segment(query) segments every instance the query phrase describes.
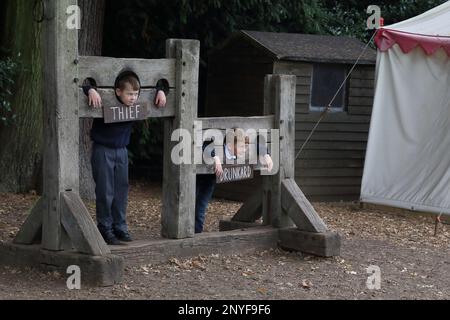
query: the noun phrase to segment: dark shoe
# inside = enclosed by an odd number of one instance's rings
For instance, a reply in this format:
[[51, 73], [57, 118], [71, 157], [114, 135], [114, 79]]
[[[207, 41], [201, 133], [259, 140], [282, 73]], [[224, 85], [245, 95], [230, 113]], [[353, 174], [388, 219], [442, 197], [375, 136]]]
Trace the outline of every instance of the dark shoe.
[[132, 242], [133, 240], [128, 232], [119, 231], [115, 231], [114, 233], [117, 239], [124, 242]]
[[108, 245], [113, 245], [115, 246], [122, 245], [122, 244], [117, 238], [114, 234], [110, 234], [104, 235], [102, 234], [103, 237], [105, 241]]

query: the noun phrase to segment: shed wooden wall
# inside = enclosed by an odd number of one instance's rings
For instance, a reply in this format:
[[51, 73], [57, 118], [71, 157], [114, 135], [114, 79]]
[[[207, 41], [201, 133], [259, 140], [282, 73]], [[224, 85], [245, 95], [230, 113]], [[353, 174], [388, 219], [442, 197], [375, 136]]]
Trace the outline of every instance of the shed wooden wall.
[[[348, 84], [348, 110], [345, 112], [329, 113], [321, 123], [302, 153], [296, 163], [296, 181], [310, 200], [317, 201], [359, 200], [370, 121], [374, 92], [374, 65], [371, 66], [358, 66], [353, 72]], [[296, 147], [296, 154], [318, 120], [321, 113], [309, 111], [309, 106], [313, 65], [305, 63], [275, 62], [274, 73], [285, 74], [293, 74], [297, 76]]]
[[[359, 200], [360, 191], [374, 92], [374, 65], [357, 66], [348, 83], [348, 111], [328, 114], [320, 125], [300, 157], [296, 162], [296, 181], [311, 201], [338, 201]], [[297, 75], [296, 126], [296, 153], [320, 116], [320, 112], [309, 112], [309, 107], [313, 66], [309, 63], [274, 61], [261, 54], [261, 49], [257, 49], [245, 42], [240, 41], [210, 58], [210, 71], [208, 77], [207, 116], [249, 116], [262, 114], [264, 82], [264, 78], [267, 73]], [[245, 200], [262, 181], [257, 176], [254, 180], [222, 185], [217, 188], [215, 196], [235, 200]]]

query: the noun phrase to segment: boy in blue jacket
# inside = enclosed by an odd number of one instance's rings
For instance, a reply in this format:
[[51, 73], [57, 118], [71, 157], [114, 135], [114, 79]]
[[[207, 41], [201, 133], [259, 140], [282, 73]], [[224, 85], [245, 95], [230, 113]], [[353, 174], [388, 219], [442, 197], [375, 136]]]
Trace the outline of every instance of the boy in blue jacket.
[[[132, 241], [126, 221], [126, 213], [128, 201], [128, 191], [129, 187], [128, 176], [128, 154], [127, 147], [130, 142], [131, 133], [134, 122], [105, 124], [103, 119], [95, 119], [91, 131], [91, 138], [93, 142], [93, 149], [91, 161], [93, 176], [96, 186], [95, 190], [96, 196], [96, 217], [99, 231], [108, 245], [120, 245], [121, 241], [128, 242]], [[116, 86], [116, 96], [125, 106], [132, 106], [137, 102], [141, 87], [137, 76], [132, 72], [123, 72], [119, 77]], [[96, 108], [101, 108], [102, 99], [94, 86], [86, 85], [82, 87], [89, 100], [89, 106]], [[155, 102], [156, 107], [166, 107], [166, 94], [162, 85], [158, 84]]]
[[[215, 170], [215, 174], [197, 175], [196, 190], [195, 224], [195, 233], [202, 233], [203, 231], [207, 208], [215, 190], [216, 182], [216, 177], [220, 177], [223, 173], [222, 160], [220, 156], [215, 153], [214, 143], [204, 144], [204, 153], [206, 156], [214, 159]], [[230, 161], [234, 161], [245, 155], [249, 141], [248, 137], [246, 137], [243, 130], [238, 128], [228, 132], [223, 148], [224, 162]], [[268, 172], [271, 172], [273, 168], [273, 161], [264, 145], [258, 145], [258, 152], [261, 163], [267, 168]]]

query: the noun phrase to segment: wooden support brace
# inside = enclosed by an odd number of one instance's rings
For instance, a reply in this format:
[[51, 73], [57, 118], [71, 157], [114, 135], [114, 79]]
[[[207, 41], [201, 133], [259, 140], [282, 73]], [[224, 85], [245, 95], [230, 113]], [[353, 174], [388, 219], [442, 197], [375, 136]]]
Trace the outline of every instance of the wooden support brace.
[[61, 194], [62, 210], [62, 223], [76, 251], [86, 254], [96, 256], [102, 256], [110, 254], [110, 250], [104, 241], [101, 235], [90, 216], [88, 211], [78, 194], [71, 192], [65, 192]]
[[219, 230], [223, 232], [224, 231], [228, 231], [242, 229], [246, 229], [261, 226], [261, 223], [254, 222], [262, 217], [262, 193], [263, 191], [261, 187], [243, 204], [239, 210], [231, 220], [221, 220], [219, 223]]
[[15, 238], [13, 242], [16, 244], [30, 245], [36, 243], [41, 242], [41, 239], [38, 238], [42, 236], [43, 213], [47, 204], [47, 203], [44, 197], [41, 197], [35, 205], [31, 210], [29, 215]]
[[331, 257], [340, 255], [341, 239], [338, 233], [334, 232], [315, 233], [303, 231], [293, 228], [279, 229], [279, 245], [282, 249], [298, 251], [322, 257]]
[[252, 223], [261, 218], [262, 216], [262, 187], [257, 189], [255, 193], [243, 204], [236, 214], [231, 220], [238, 222], [245, 222]]
[[327, 232], [328, 228], [298, 186], [294, 179], [286, 179], [282, 181], [282, 208], [289, 216], [292, 219], [299, 230], [310, 232], [319, 233]]
[[246, 230], [251, 228], [260, 227], [263, 225], [261, 223], [253, 222], [245, 222], [229, 220], [220, 220], [219, 223], [219, 231], [221, 232], [237, 230]]

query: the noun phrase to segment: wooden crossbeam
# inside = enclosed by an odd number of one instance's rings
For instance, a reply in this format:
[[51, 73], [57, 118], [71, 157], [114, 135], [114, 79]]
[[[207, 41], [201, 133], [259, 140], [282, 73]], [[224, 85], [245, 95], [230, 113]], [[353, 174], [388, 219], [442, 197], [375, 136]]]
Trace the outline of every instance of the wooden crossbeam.
[[166, 79], [169, 83], [170, 87], [175, 87], [176, 73], [176, 59], [128, 59], [90, 56], [80, 56], [78, 61], [79, 69], [79, 79], [81, 83], [87, 78], [94, 78], [98, 87], [114, 87], [116, 79], [120, 72], [126, 68], [131, 70], [136, 73], [139, 78], [142, 87], [155, 87], [159, 79]]
[[[139, 100], [135, 103], [146, 107], [149, 113], [148, 117], [150, 118], [175, 117], [175, 110], [176, 96], [173, 90], [167, 97], [167, 105], [163, 108], [158, 108], [154, 106], [154, 100], [156, 92], [156, 89], [142, 89]], [[95, 109], [88, 106], [88, 99], [81, 88], [78, 97], [79, 112], [78, 114], [80, 118], [103, 118], [103, 109]], [[114, 89], [104, 89], [100, 88], [98, 91], [102, 99], [102, 105], [106, 107], [112, 107], [120, 105], [120, 104], [115, 95]]]
[[275, 122], [274, 116], [261, 116], [259, 117], [226, 117], [204, 118], [198, 118], [197, 121], [201, 121], [203, 129], [216, 129], [223, 130], [235, 128], [240, 128], [244, 130], [252, 129], [256, 130], [265, 129], [275, 129], [274, 120]]
[[327, 232], [328, 228], [298, 186], [294, 179], [284, 179], [282, 183], [281, 202], [283, 211], [292, 219], [299, 230], [317, 233]]

